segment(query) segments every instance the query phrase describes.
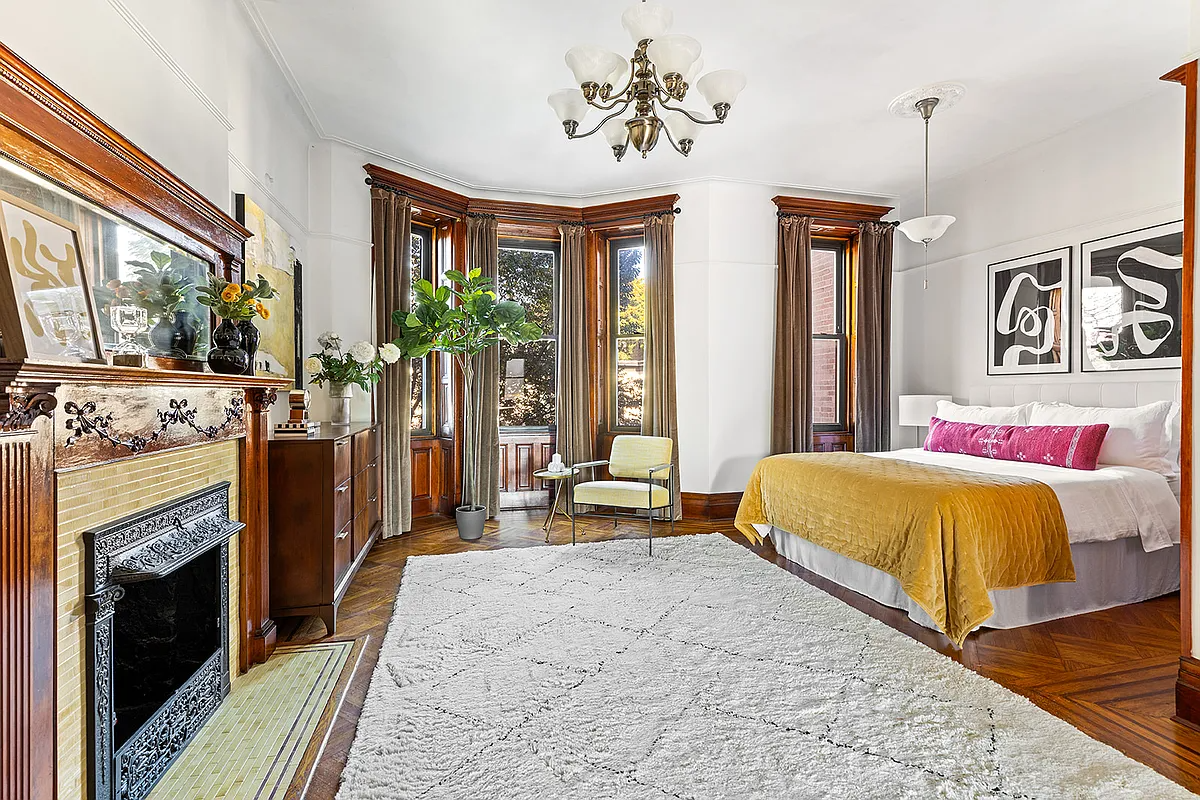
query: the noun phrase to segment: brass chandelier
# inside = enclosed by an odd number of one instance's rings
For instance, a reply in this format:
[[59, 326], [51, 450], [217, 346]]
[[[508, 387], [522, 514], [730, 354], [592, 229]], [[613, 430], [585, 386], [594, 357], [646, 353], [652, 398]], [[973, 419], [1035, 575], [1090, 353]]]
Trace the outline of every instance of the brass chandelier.
[[[579, 87], [558, 90], [548, 97], [548, 102], [558, 116], [569, 139], [583, 138], [601, 132], [619, 162], [631, 147], [645, 157], [654, 149], [663, 131], [675, 150], [688, 157], [700, 125], [723, 124], [735, 99], [747, 83], [744, 74], [735, 70], [715, 70], [697, 79], [696, 88], [714, 112], [711, 120], [681, 106], [693, 81], [702, 69], [701, 44], [690, 36], [666, 33], [674, 19], [671, 11], [658, 3], [644, 2], [626, 9], [621, 23], [636, 45], [632, 59], [594, 45], [573, 46], [564, 57]], [[592, 129], [579, 133], [581, 122], [591, 107], [606, 114]], [[632, 105], [633, 116], [625, 117]]]

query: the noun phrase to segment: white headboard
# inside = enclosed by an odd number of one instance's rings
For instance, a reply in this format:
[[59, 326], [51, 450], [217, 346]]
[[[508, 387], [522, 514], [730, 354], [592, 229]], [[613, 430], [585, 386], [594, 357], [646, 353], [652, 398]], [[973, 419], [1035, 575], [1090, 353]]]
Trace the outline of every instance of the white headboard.
[[1073, 405], [1114, 408], [1131, 407], [1162, 400], [1181, 401], [1181, 381], [1177, 380], [1068, 383], [1007, 383], [970, 387], [968, 403], [976, 405], [997, 406], [1016, 405], [1035, 401], [1068, 403]]

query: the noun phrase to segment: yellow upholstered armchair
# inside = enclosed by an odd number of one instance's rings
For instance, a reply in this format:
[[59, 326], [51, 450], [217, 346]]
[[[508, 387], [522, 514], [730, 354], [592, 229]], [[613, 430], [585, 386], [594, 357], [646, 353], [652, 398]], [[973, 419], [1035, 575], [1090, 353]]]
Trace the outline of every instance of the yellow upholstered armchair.
[[[576, 543], [575, 518], [579, 516], [608, 517], [601, 514], [577, 514], [576, 504], [611, 507], [614, 527], [619, 516], [640, 518], [639, 511], [644, 510], [648, 521], [649, 549], [652, 555], [654, 510], [668, 508], [673, 532], [675, 515], [673, 483], [675, 474], [672, 468], [673, 442], [670, 438], [634, 435], [619, 435], [614, 438], [609, 459], [573, 465], [578, 472], [588, 468], [594, 478], [596, 467], [606, 465], [614, 478], [625, 478], [631, 480], [590, 480], [577, 484], [573, 475], [570, 496], [570, 507], [572, 523], [572, 544]], [[617, 509], [630, 509], [630, 513], [620, 514]]]

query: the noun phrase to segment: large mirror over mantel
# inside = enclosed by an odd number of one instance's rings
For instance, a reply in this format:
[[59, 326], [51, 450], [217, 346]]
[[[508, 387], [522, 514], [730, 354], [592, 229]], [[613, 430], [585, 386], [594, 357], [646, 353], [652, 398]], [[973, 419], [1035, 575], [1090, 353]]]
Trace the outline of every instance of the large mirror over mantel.
[[[210, 311], [198, 301], [197, 287], [206, 285], [214, 265], [72, 193], [7, 158], [0, 158], [0, 207], [8, 221], [5, 243], [18, 314], [26, 335], [40, 346], [28, 353], [56, 360], [100, 361], [105, 359], [90, 340], [97, 336], [102, 351], [145, 352], [149, 366], [202, 372], [209, 348], [211, 327]], [[68, 229], [60, 221], [74, 229], [84, 286], [79, 286], [79, 272], [63, 267], [71, 242], [53, 248], [47, 240], [58, 230]], [[8, 201], [14, 199], [32, 208]]]

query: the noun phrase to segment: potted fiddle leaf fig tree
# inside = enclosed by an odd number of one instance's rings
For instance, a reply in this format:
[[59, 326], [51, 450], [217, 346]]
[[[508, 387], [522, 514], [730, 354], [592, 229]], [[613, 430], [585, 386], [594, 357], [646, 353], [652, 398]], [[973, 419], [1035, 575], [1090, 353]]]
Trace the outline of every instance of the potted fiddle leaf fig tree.
[[540, 339], [543, 333], [540, 327], [526, 320], [526, 310], [517, 302], [499, 299], [489, 278], [482, 277], [480, 269], [471, 269], [468, 275], [454, 269], [445, 274], [448, 284], [435, 289], [427, 279], [413, 284], [413, 310], [393, 310], [392, 321], [402, 332], [393, 342], [410, 359], [422, 358], [432, 351], [451, 353], [462, 374], [465, 402], [463, 464], [464, 475], [462, 505], [455, 510], [460, 539], [471, 540], [481, 538], [486, 519], [488, 491], [479, 485], [481, 455], [479, 444], [483, 429], [482, 408], [483, 388], [476, 385], [480, 378], [474, 358], [503, 341], [516, 345]]

